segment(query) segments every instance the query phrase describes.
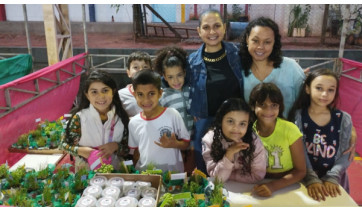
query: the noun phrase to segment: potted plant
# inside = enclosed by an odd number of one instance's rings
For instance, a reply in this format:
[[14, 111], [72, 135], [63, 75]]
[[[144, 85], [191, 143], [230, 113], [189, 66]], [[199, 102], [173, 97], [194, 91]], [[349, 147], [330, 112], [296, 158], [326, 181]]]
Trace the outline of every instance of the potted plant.
[[304, 8], [301, 5], [297, 4], [299, 5], [294, 5], [291, 11], [290, 10], [289, 21], [288, 32], [288, 36], [299, 37], [305, 37], [305, 35], [306, 29], [308, 25], [308, 21], [311, 10], [311, 5], [307, 4], [306, 4]]

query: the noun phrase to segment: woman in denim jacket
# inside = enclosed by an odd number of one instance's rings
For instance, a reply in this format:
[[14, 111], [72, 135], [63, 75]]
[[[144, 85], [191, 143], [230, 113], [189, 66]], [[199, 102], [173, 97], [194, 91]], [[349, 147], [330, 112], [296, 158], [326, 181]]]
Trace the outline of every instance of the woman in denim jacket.
[[199, 21], [199, 26], [197, 29], [200, 37], [204, 43], [197, 51], [192, 53], [188, 58], [186, 80], [190, 85], [191, 90], [190, 92], [191, 106], [189, 112], [194, 118], [195, 124], [194, 133], [192, 138], [194, 142], [195, 148], [196, 164], [197, 168], [206, 173], [206, 167], [202, 155], [201, 140], [214, 119], [217, 110], [222, 103], [227, 99], [234, 97], [243, 99], [243, 82], [240, 59], [236, 45], [232, 43], [224, 42], [223, 39], [225, 34], [226, 26], [223, 21], [219, 12], [214, 10], [209, 10], [200, 15]]

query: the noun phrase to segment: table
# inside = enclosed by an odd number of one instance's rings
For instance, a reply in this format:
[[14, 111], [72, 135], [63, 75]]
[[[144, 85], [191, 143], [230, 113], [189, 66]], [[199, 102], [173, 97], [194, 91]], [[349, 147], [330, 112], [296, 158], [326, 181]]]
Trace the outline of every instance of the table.
[[[275, 207], [342, 207], [359, 207], [356, 203], [340, 185], [341, 195], [333, 198], [327, 196], [325, 201], [321, 201], [319, 202], [314, 200], [308, 195], [306, 187], [302, 184], [298, 183], [288, 186], [273, 193], [272, 197], [260, 197], [250, 193], [251, 192], [255, 184], [246, 184], [238, 182], [233, 181], [229, 181], [224, 184], [224, 188], [228, 191], [228, 195], [227, 200], [232, 207], [244, 206]], [[271, 181], [268, 179], [263, 181], [266, 182]]]
[[16, 169], [16, 168], [25, 164], [25, 168], [28, 168], [33, 169], [36, 171], [38, 171], [47, 167], [48, 164], [52, 164], [56, 165], [64, 156], [64, 154], [52, 154], [48, 155], [44, 154], [28, 154], [26, 155], [16, 163], [8, 170], [13, 171]]

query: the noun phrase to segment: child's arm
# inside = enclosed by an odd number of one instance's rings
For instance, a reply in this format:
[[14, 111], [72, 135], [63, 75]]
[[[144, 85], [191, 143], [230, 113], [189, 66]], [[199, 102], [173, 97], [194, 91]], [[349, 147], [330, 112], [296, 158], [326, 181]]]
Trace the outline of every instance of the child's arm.
[[352, 125], [352, 128], [350, 142], [350, 146], [346, 151], [345, 150], [343, 154], [347, 154], [350, 153], [349, 160], [350, 161], [352, 162], [354, 158], [355, 152], [355, 147], [357, 138], [357, 134], [355, 129]]
[[273, 192], [302, 180], [306, 173], [306, 166], [302, 139], [301, 137], [291, 145], [290, 148], [291, 153], [293, 162], [293, 168], [289, 173], [285, 175], [281, 178], [265, 184], [254, 186], [254, 190], [259, 196], [263, 196], [268, 197], [269, 195], [270, 197]]
[[161, 147], [166, 148], [176, 148], [181, 150], [185, 150], [188, 148], [189, 144], [190, 143], [182, 140], [177, 140], [175, 133], [173, 133], [172, 132], [171, 137], [169, 137], [165, 134], [160, 138], [160, 142], [154, 141], [154, 143]]
[[133, 164], [136, 165], [140, 157], [140, 154], [138, 149], [135, 149], [133, 155]]
[[[233, 170], [234, 165], [233, 160], [228, 159], [228, 158], [225, 153], [223, 158], [217, 162], [214, 161], [211, 155], [211, 146], [213, 142], [213, 135], [214, 135], [211, 130], [202, 138], [203, 148], [202, 155], [206, 165], [207, 171], [209, 175], [209, 176], [213, 177], [217, 176], [222, 182], [224, 182], [228, 180]], [[230, 147], [229, 149], [229, 153], [231, 151]]]
[[79, 115], [75, 114], [72, 118], [68, 128], [69, 132], [68, 136], [65, 134], [62, 138], [60, 146], [59, 144], [59, 149], [61, 149], [70, 154], [74, 156], [79, 156], [83, 157], [87, 159], [89, 157], [90, 153], [93, 149], [89, 147], [83, 146], [79, 146], [79, 142], [81, 137], [81, 130], [80, 119]]
[[261, 180], [265, 177], [267, 164], [267, 160], [266, 151], [259, 137], [256, 137], [254, 141], [255, 149], [253, 153], [252, 153], [254, 158], [251, 165], [251, 173], [249, 174], [243, 174], [243, 175], [237, 172], [233, 172], [230, 177], [229, 180], [233, 180], [245, 183], [255, 183]]

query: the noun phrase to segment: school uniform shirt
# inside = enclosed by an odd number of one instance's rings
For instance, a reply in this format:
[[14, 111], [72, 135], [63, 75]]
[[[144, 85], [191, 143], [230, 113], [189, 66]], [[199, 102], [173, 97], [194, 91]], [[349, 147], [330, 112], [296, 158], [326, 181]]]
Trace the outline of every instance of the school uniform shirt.
[[[267, 173], [279, 173], [288, 171], [293, 169], [293, 162], [291, 153], [290, 146], [294, 144], [295, 141], [302, 137], [302, 134], [296, 125], [293, 123], [280, 118], [277, 118], [276, 124], [275, 128], [273, 132], [270, 136], [266, 137], [259, 136], [264, 146], [268, 153], [268, 164]], [[257, 120], [253, 126], [254, 132], [257, 132], [256, 128]]]
[[131, 89], [132, 89], [132, 84], [128, 84], [125, 88], [119, 90], [118, 92], [124, 109], [127, 113], [130, 118], [143, 111], [142, 110], [140, 107], [139, 107]]
[[[352, 120], [349, 114], [340, 110], [335, 110], [331, 111], [331, 121], [326, 125], [326, 129], [323, 129], [311, 120], [307, 111], [296, 110], [295, 122], [303, 134], [303, 139], [305, 146], [307, 172], [303, 182], [306, 186], [316, 183], [322, 183], [322, 181], [327, 181], [336, 184], [340, 184], [347, 192], [349, 188], [348, 181], [348, 177], [343, 177], [347, 173], [346, 171], [350, 164], [349, 158], [349, 154], [343, 154], [350, 146], [350, 142], [352, 126]], [[306, 135], [310, 131], [315, 135]], [[312, 141], [310, 140], [312, 136]]]
[[[238, 159], [239, 157], [243, 157], [242, 153], [236, 153], [234, 156], [234, 162], [231, 162], [225, 155], [220, 161], [216, 162], [212, 159], [211, 152], [211, 147], [213, 142], [214, 132], [213, 130], [209, 130], [202, 140], [203, 144], [203, 150], [202, 154], [206, 164], [208, 174], [212, 177], [217, 177], [224, 182], [230, 180], [232, 180], [244, 183], [255, 183], [263, 179], [266, 173], [267, 159], [266, 152], [260, 139], [257, 135], [253, 133], [253, 142], [255, 146], [254, 157], [251, 166], [251, 172], [249, 175], [248, 173], [242, 174], [241, 171], [243, 165]], [[221, 141], [223, 149], [228, 149], [235, 142], [228, 142], [223, 138]]]
[[131, 150], [138, 149], [140, 154], [140, 157], [136, 165], [136, 169], [145, 170], [148, 164], [153, 164], [155, 167], [164, 170], [183, 172], [184, 171], [184, 167], [180, 149], [174, 148], [162, 148], [153, 142], [159, 142], [161, 137], [165, 134], [170, 137], [171, 133], [175, 133], [177, 139], [186, 142], [190, 142], [190, 135], [187, 130], [180, 114], [173, 108], [164, 108], [164, 111], [158, 116], [152, 119], [146, 119], [139, 113], [130, 120], [129, 125], [129, 138], [128, 145]]

